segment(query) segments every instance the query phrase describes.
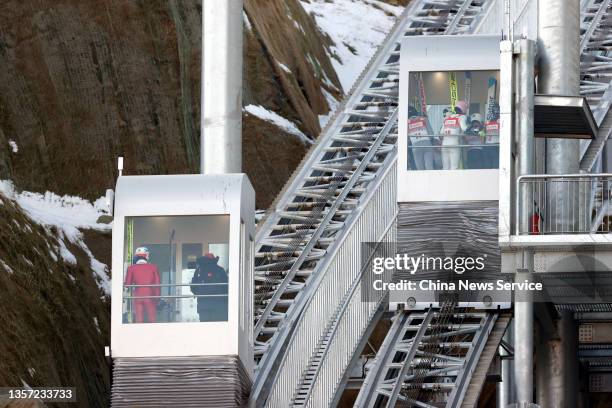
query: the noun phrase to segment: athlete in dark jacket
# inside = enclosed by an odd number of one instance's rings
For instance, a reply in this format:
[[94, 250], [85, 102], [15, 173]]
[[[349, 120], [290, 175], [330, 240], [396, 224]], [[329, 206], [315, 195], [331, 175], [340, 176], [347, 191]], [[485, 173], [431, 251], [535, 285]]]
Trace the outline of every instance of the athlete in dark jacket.
[[197, 298], [197, 309], [201, 322], [222, 321], [227, 321], [228, 317], [228, 275], [224, 269], [218, 265], [219, 257], [207, 252], [203, 257], [198, 258], [196, 262], [197, 266], [196, 271], [192, 280], [191, 290], [194, 295], [203, 295]]

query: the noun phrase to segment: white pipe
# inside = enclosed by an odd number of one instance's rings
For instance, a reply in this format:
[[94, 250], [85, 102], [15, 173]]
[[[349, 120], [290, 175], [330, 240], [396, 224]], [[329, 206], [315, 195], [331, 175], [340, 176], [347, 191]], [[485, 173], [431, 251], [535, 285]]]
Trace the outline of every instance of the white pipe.
[[243, 0], [202, 0], [202, 42], [203, 48], [201, 105], [202, 103], [200, 163], [201, 173], [208, 174], [240, 173], [242, 169], [242, 151], [241, 147], [242, 133], [242, 77], [243, 55]]

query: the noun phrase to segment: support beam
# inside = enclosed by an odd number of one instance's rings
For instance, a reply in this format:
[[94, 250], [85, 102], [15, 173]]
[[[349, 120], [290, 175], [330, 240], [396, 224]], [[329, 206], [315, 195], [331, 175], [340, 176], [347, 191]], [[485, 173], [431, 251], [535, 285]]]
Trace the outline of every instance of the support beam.
[[[566, 96], [578, 96], [580, 89], [580, 56], [579, 52], [580, 32], [580, 0], [540, 0], [538, 4], [538, 50], [539, 62], [538, 93], [542, 94]], [[578, 173], [580, 160], [580, 142], [576, 140], [560, 139], [547, 139], [546, 144], [546, 174], [573, 174]], [[554, 203], [549, 201], [546, 206], [548, 210], [545, 220], [550, 230], [559, 231], [575, 231], [578, 226], [574, 225], [578, 218]], [[579, 196], [568, 187], [560, 191], [556, 191], [555, 200], [571, 204]], [[549, 199], [554, 195], [548, 194]]]
[[565, 310], [560, 313], [561, 317], [557, 322], [557, 336], [552, 336], [544, 331], [540, 331], [537, 352], [537, 399], [538, 405], [544, 408], [549, 407], [577, 407], [579, 397], [578, 382], [579, 384], [578, 338], [577, 328], [571, 311]]
[[573, 407], [577, 407], [579, 399], [579, 371], [578, 348], [578, 327], [574, 319], [573, 313], [568, 310], [561, 311], [561, 318], [559, 324], [559, 330], [561, 337], [562, 344], [563, 362], [564, 371], [563, 376], [563, 386], [564, 404], [561, 406]]
[[202, 2], [202, 41], [203, 47], [201, 103], [202, 107], [201, 122], [201, 139], [200, 156], [201, 174], [218, 174], [239, 173], [243, 170], [241, 161], [242, 153], [241, 145], [242, 137], [242, 88], [243, 42], [243, 0], [207, 0]]
[[[515, 401], [514, 388], [513, 359], [510, 358], [510, 354], [503, 346], [499, 346], [499, 353], [502, 358], [501, 363], [501, 373], [502, 381], [497, 384], [497, 407], [504, 408]], [[513, 327], [514, 323], [510, 323], [509, 327], [504, 335], [503, 340], [507, 343], [513, 344]]]
[[[514, 343], [515, 356], [514, 365], [515, 391], [517, 402], [533, 402], [533, 343], [533, 303], [528, 301], [519, 301], [515, 303], [515, 320]], [[517, 282], [525, 278], [524, 274], [516, 274]]]
[[[514, 370], [516, 403], [533, 403], [533, 373], [534, 363], [533, 359], [534, 351], [534, 316], [532, 294], [530, 291], [515, 292], [514, 346]], [[523, 251], [520, 267], [515, 275], [515, 282], [523, 282], [525, 279], [532, 280], [533, 264], [533, 254], [528, 251]]]
[[[534, 128], [534, 104], [535, 64], [536, 44], [532, 41], [527, 39], [518, 41], [519, 54], [518, 63], [518, 81], [516, 126], [517, 132], [518, 155], [517, 156], [517, 176], [534, 174], [535, 155]], [[519, 221], [520, 231], [529, 231], [529, 220], [534, 207], [531, 192], [527, 185], [524, 185], [524, 191], [520, 191], [521, 202], [519, 203], [521, 207], [520, 214], [522, 218]]]

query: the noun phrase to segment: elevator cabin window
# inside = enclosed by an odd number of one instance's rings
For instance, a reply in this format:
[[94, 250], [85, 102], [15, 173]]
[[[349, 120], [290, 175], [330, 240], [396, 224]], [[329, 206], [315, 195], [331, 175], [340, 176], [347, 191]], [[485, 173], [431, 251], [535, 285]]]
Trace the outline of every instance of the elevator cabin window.
[[123, 272], [124, 272], [123, 315], [123, 323], [151, 323], [228, 321], [228, 301], [229, 215], [207, 215], [205, 216], [178, 216], [132, 217], [126, 218]]
[[408, 170], [451, 170], [474, 169], [495, 169], [499, 167], [499, 71], [455, 71], [451, 72], [410, 72], [409, 84], [408, 133]]

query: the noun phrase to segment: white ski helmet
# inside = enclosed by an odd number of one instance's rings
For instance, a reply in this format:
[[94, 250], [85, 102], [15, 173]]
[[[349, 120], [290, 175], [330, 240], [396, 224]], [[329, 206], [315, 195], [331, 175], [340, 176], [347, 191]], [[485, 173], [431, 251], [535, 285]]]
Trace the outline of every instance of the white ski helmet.
[[462, 100], [460, 100], [456, 102], [455, 109], [460, 109], [462, 114], [464, 114], [466, 113], [468, 109], [468, 105], [466, 101]]
[[142, 257], [146, 259], [147, 261], [149, 258], [150, 252], [148, 248], [146, 247], [138, 247], [135, 251], [134, 255], [137, 257]]
[[482, 115], [479, 113], [473, 113], [470, 117], [470, 121], [476, 121], [482, 123]]

